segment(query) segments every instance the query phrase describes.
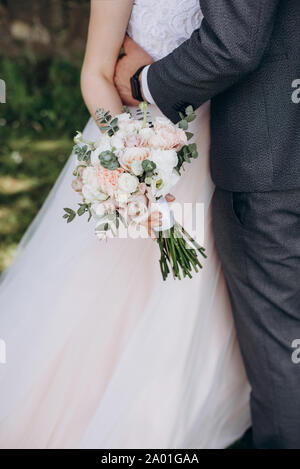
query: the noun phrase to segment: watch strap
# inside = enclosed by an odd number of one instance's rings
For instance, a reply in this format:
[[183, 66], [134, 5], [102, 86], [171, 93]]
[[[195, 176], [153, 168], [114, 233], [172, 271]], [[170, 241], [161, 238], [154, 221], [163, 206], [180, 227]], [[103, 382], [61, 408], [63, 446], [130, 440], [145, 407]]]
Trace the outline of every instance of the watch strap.
[[140, 67], [132, 77], [130, 81], [131, 82], [131, 86], [132, 94], [133, 98], [139, 101], [144, 101], [144, 99], [142, 95], [140, 83], [140, 75], [143, 70], [147, 65], [143, 65], [145, 66]]

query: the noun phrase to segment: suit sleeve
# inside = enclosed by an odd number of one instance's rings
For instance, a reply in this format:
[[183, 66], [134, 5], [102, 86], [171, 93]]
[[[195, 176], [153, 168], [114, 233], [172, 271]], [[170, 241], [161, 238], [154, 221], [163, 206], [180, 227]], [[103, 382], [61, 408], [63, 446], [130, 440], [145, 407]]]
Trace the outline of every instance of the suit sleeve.
[[179, 120], [179, 112], [184, 110], [190, 104], [196, 109], [203, 103], [212, 98], [233, 85], [258, 67], [269, 43], [280, 0], [201, 0], [201, 6], [204, 17], [201, 27], [193, 33], [190, 39], [185, 42], [166, 57], [154, 63], [148, 70], [148, 84], [150, 92], [155, 102], [165, 115], [175, 122]]

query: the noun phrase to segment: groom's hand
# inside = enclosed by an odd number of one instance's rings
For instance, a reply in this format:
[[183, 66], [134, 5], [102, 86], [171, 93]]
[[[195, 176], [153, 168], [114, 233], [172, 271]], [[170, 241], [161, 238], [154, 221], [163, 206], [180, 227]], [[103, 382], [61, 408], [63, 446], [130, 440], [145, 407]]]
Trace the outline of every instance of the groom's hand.
[[134, 41], [130, 37], [126, 35], [123, 46], [124, 50], [124, 55], [119, 60], [116, 66], [115, 75], [115, 84], [123, 103], [129, 106], [138, 106], [139, 102], [132, 97], [132, 95], [130, 79], [140, 67], [150, 64], [154, 62], [153, 58]]

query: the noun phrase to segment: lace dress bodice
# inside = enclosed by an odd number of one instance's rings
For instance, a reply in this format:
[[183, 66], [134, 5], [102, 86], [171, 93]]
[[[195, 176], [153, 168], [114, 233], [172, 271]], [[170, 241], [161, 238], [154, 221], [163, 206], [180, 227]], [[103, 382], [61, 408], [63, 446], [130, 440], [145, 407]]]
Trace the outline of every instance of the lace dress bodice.
[[128, 28], [128, 34], [156, 60], [166, 56], [191, 36], [194, 30], [200, 27], [203, 16], [201, 12], [199, 0], [135, 0]]

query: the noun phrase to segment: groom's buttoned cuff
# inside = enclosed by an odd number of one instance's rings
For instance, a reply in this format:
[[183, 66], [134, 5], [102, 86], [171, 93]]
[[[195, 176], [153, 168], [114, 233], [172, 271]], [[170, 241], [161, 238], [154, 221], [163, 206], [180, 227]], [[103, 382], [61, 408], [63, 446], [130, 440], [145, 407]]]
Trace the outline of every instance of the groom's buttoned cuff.
[[143, 94], [149, 104], [155, 104], [155, 102], [153, 99], [149, 89], [147, 76], [150, 65], [149, 65], [143, 69], [142, 74], [142, 86]]

